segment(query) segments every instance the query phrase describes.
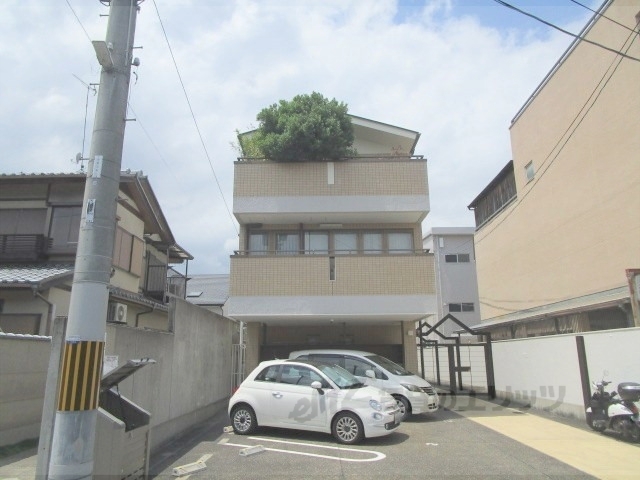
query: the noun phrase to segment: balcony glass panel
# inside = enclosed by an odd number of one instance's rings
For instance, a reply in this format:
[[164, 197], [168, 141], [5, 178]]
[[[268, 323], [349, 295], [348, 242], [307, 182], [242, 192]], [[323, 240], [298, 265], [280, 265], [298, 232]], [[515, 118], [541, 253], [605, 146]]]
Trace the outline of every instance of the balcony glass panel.
[[413, 251], [412, 238], [411, 233], [407, 232], [399, 232], [397, 233], [389, 233], [388, 236], [389, 253], [409, 253]]
[[299, 235], [296, 233], [280, 233], [276, 235], [276, 254], [295, 254], [299, 253]]
[[304, 236], [305, 246], [305, 254], [328, 254], [329, 248], [329, 237], [328, 233], [324, 232], [305, 232]]
[[249, 253], [256, 255], [263, 255], [267, 253], [268, 249], [268, 233], [251, 233], [249, 236]]
[[334, 233], [334, 252], [337, 254], [358, 254], [357, 238], [357, 234], [355, 232], [349, 233], [344, 233]]
[[383, 237], [381, 233], [363, 233], [363, 253], [368, 254], [381, 254], [383, 250], [383, 245], [382, 243]]

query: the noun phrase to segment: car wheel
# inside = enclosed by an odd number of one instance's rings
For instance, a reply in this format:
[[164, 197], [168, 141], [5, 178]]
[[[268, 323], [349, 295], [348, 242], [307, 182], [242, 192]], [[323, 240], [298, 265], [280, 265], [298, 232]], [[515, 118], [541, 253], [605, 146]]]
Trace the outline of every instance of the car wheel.
[[355, 444], [360, 442], [364, 437], [364, 429], [361, 421], [357, 415], [349, 412], [345, 412], [338, 414], [333, 422], [332, 429], [332, 433], [338, 442], [344, 444]]
[[399, 419], [403, 422], [406, 421], [409, 417], [411, 413], [411, 409], [409, 401], [405, 398], [400, 396], [396, 397], [395, 397], [397, 405], [400, 410], [401, 415], [401, 419]]
[[238, 405], [232, 411], [231, 418], [233, 430], [236, 434], [245, 435], [251, 434], [257, 429], [257, 421], [255, 413], [251, 407], [247, 405]]

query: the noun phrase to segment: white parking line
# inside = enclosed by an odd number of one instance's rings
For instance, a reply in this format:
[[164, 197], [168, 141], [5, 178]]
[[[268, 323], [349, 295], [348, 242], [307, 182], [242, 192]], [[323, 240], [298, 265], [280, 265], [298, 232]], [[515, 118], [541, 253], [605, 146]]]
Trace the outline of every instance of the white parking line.
[[[321, 458], [351, 462], [369, 462], [378, 461], [386, 458], [386, 455], [380, 452], [369, 450], [355, 449], [343, 447], [338, 447], [288, 441], [257, 437], [248, 437], [249, 439], [264, 442], [270, 442], [291, 445], [296, 445], [324, 449], [336, 450], [346, 452], [368, 453], [374, 456], [371, 458], [349, 458], [318, 454], [306, 452], [265, 447], [265, 450], [270, 451]], [[218, 443], [222, 445], [246, 448], [252, 445], [229, 443], [228, 439], [224, 439]]]

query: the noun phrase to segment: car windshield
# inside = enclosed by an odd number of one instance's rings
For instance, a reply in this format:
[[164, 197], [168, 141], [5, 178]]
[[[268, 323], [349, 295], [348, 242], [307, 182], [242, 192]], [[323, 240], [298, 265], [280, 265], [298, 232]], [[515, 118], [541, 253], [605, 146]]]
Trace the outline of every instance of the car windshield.
[[336, 384], [341, 389], [354, 389], [363, 387], [364, 385], [360, 380], [341, 367], [336, 365], [317, 364], [317, 368]]
[[402, 376], [408, 376], [413, 374], [394, 362], [384, 357], [377, 355], [369, 355], [364, 358], [366, 358], [383, 368], [389, 372], [395, 375]]

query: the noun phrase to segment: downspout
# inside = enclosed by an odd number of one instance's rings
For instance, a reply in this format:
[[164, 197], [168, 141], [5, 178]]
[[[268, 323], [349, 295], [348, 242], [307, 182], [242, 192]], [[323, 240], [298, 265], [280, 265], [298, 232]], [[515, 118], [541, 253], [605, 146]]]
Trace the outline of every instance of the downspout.
[[32, 288], [33, 295], [46, 303], [48, 307], [47, 320], [46, 327], [44, 333], [45, 335], [49, 335], [51, 332], [51, 328], [53, 324], [53, 317], [54, 319], [56, 305], [47, 300], [44, 296], [43, 297], [34, 285]]
[[151, 309], [146, 311], [141, 312], [137, 314], [136, 313], [135, 326], [137, 329], [139, 326], [139, 317], [142, 315], [151, 313], [156, 310], [155, 309], [154, 307], [151, 307]]

